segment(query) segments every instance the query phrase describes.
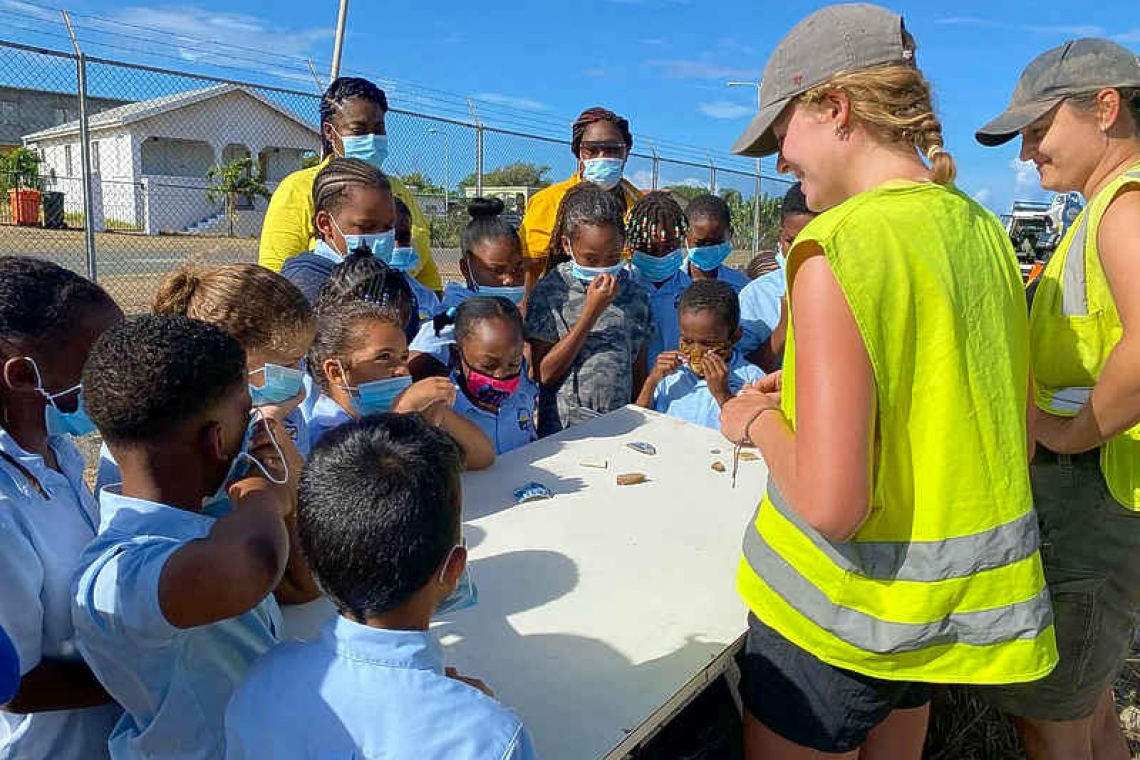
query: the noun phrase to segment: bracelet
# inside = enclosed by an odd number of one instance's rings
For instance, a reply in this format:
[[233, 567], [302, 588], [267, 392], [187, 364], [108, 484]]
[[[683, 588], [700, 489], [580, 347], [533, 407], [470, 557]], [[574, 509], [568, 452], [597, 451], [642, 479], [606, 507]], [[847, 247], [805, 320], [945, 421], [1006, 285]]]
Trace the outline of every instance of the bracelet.
[[751, 438], [750, 433], [750, 428], [760, 416], [765, 412], [776, 408], [766, 406], [755, 411], [749, 419], [743, 430], [743, 436], [739, 445], [753, 447], [757, 446]]

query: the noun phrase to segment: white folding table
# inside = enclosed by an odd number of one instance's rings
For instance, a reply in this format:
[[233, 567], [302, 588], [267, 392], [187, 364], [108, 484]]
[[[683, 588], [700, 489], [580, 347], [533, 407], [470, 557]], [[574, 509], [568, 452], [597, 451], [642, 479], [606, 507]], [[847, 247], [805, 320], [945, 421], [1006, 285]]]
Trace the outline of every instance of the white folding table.
[[[732, 446], [717, 432], [635, 407], [627, 407], [501, 456], [491, 469], [464, 475], [464, 527], [479, 604], [446, 617], [433, 626], [446, 647], [446, 660], [463, 674], [483, 678], [501, 701], [520, 713], [543, 759], [621, 758], [645, 740], [729, 666], [746, 630], [746, 609], [734, 590], [742, 535], [763, 491], [767, 473], [763, 460], [741, 461], [735, 489], [731, 488]], [[516, 505], [512, 491], [531, 480], [541, 482], [555, 493], [552, 499]], [[616, 486], [616, 474], [643, 472], [650, 482], [629, 486]], [[648, 457], [625, 446], [634, 440], [652, 443], [658, 452]], [[582, 459], [608, 459], [607, 470], [584, 467]], [[725, 465], [725, 473], [711, 469], [717, 459]]]

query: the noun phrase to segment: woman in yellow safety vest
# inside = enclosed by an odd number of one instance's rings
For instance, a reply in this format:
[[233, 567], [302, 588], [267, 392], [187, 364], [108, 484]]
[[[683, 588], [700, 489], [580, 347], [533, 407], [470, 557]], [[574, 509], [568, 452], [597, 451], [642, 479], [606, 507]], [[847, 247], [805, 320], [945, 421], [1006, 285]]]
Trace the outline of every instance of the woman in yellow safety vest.
[[592, 182], [613, 193], [627, 213], [642, 196], [641, 192], [622, 175], [634, 140], [627, 120], [604, 108], [594, 107], [582, 112], [572, 127], [571, 149], [578, 161], [578, 169], [571, 178], [542, 190], [533, 196], [528, 203], [519, 231], [522, 244], [522, 252], [527, 266], [526, 283], [529, 290], [548, 268], [550, 240], [562, 199], [571, 188], [584, 181]]
[[[331, 82], [320, 102], [320, 116], [323, 160], [314, 166], [292, 173], [283, 180], [273, 193], [263, 224], [259, 250], [259, 264], [278, 272], [285, 261], [300, 253], [313, 250], [316, 240], [312, 191], [315, 178], [333, 157], [362, 159], [381, 170], [389, 151], [386, 118], [388, 103], [384, 91], [365, 78], [341, 77]], [[442, 282], [431, 252], [429, 225], [415, 197], [399, 179], [388, 175], [393, 196], [406, 204], [412, 213], [412, 247], [417, 255], [413, 262], [385, 261], [408, 273], [432, 291], [442, 291]]]
[[891, 758], [921, 757], [932, 683], [1000, 684], [1038, 679], [1053, 669], [1057, 656], [1029, 486], [1026, 423], [1029, 381], [1027, 319], [1020, 275], [1010, 242], [996, 217], [952, 185], [956, 169], [931, 106], [930, 87], [915, 63], [915, 44], [898, 15], [874, 5], [850, 4], [824, 7], [797, 24], [774, 49], [763, 74], [760, 111], [733, 150], [753, 157], [779, 153], [777, 168], [800, 179], [809, 207], [822, 212], [800, 232], [787, 256], [790, 316], [783, 371], [724, 405], [721, 428], [729, 440], [758, 446], [770, 470], [767, 492], [745, 534], [736, 585], [751, 613], [741, 679], [747, 758], [817, 757], [820, 752]]
[[1021, 134], [1021, 160], [1035, 162], [1044, 188], [1059, 193], [1080, 191], [1087, 204], [1050, 259], [1031, 296], [1030, 339], [1035, 405], [1032, 425], [1038, 444], [1030, 472], [1043, 538], [1043, 560], [1054, 607], [1060, 662], [1050, 677], [1028, 687], [995, 689], [992, 701], [1015, 717], [1027, 750], [1032, 758], [1130, 758], [1115, 710], [1111, 686], [1129, 651], [1140, 606], [1140, 122], [1140, 60], [1134, 53], [1107, 39], [1079, 39], [1045, 52], [1025, 68], [1007, 111], [977, 132], [983, 145], [1000, 145]]

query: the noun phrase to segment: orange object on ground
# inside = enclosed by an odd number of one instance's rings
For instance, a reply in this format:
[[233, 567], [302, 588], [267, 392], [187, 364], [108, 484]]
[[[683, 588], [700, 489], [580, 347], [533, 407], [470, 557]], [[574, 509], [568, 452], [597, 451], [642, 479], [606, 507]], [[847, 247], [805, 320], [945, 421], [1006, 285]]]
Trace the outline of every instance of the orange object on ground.
[[37, 190], [25, 188], [13, 188], [8, 191], [13, 223], [19, 226], [37, 226], [39, 222], [39, 213], [41, 198], [41, 193]]

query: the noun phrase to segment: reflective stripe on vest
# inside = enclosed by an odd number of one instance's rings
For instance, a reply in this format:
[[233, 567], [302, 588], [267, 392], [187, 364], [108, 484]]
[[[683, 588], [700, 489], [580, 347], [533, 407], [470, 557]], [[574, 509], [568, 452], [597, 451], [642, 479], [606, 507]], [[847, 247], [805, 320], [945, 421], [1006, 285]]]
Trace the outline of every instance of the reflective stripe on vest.
[[[1052, 623], [1052, 611], [1047, 589], [1043, 587], [1037, 595], [1025, 601], [1001, 607], [967, 612], [953, 612], [938, 620], [925, 623], [904, 623], [888, 621], [836, 603], [793, 567], [754, 528], [746, 531], [743, 543], [744, 556], [754, 572], [776, 593], [807, 618], [844, 641], [863, 650], [881, 655], [915, 651], [944, 645], [963, 644], [974, 646], [989, 646], [1020, 639], [1037, 639]], [[1006, 525], [976, 537], [966, 537], [944, 563], [936, 561], [934, 545], [946, 545], [941, 541], [920, 549], [925, 571], [944, 577], [960, 572], [968, 562], [965, 554], [972, 541], [976, 547], [989, 542], [1004, 542], [1000, 537], [991, 534], [1006, 532]], [[908, 548], [913, 549], [922, 545], [900, 543], [893, 547], [880, 542], [873, 548], [865, 546], [859, 548], [872, 556], [878, 551], [880, 564], [892, 561]], [[771, 481], [768, 487], [769, 502], [783, 515], [795, 514]], [[1029, 513], [1035, 525], [1024, 542], [1034, 554], [1037, 545], [1034, 514]], [[1014, 533], [1022, 532], [1022, 520], [1017, 520]], [[857, 571], [856, 566], [839, 564], [847, 571]], [[934, 564], [945, 564], [941, 570], [933, 569]], [[1022, 552], [1014, 550], [1015, 561]], [[1023, 540], [1015, 535], [1007, 538]]]

